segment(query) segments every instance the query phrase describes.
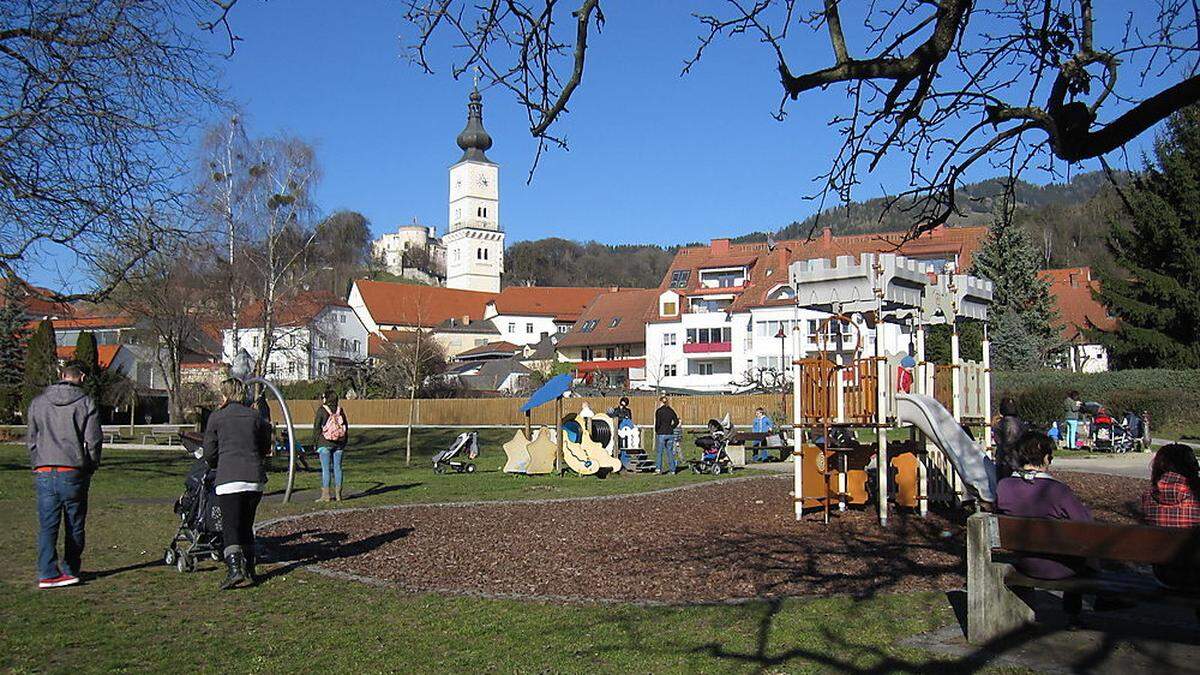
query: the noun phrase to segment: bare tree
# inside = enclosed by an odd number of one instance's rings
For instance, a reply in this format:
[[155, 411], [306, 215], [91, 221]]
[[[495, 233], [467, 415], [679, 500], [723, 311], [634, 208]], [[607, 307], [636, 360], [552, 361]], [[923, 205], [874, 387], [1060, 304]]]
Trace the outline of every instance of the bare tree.
[[383, 353], [377, 357], [375, 366], [377, 383], [389, 395], [401, 394], [409, 400], [409, 413], [406, 435], [405, 461], [408, 465], [411, 461], [412, 427], [415, 421], [416, 401], [428, 381], [444, 372], [446, 359], [444, 352], [433, 336], [431, 330], [418, 326], [411, 331], [402, 333], [396, 341], [384, 343]]
[[[107, 252], [118, 246], [129, 253], [126, 270], [159, 244], [162, 235], [171, 233], [178, 222], [149, 219], [146, 214], [176, 207], [189, 192], [181, 179], [181, 153], [200, 114], [219, 101], [210, 56], [195, 39], [197, 14], [211, 12], [211, 0], [28, 0], [0, 4], [0, 270], [11, 272], [55, 261], [61, 268], [88, 272]], [[108, 286], [63, 298], [97, 298], [112, 288]], [[114, 284], [121, 277], [104, 274], [103, 278]]]
[[[1059, 163], [1071, 164], [1112, 153], [1181, 108], [1200, 99], [1200, 77], [1197, 72], [1200, 3], [1181, 0], [1132, 1], [1095, 6], [1092, 0], [898, 0], [851, 4], [827, 0], [810, 9], [795, 0], [725, 0], [726, 12], [697, 13], [701, 28], [697, 50], [683, 63], [688, 74], [720, 38], [751, 38], [769, 52], [782, 88], [776, 118], [784, 119], [790, 103], [811, 92], [840, 86], [846, 94], [846, 105], [830, 121], [844, 141], [821, 180], [820, 198], [832, 194], [849, 203], [852, 190], [887, 156], [905, 157], [913, 179], [892, 194], [888, 205], [910, 212], [913, 236], [945, 222], [957, 212], [956, 189], [965, 173], [978, 163], [989, 164], [1014, 177], [1033, 164], [1057, 172]], [[605, 24], [600, 0], [520, 0], [478, 3], [467, 0], [407, 0], [410, 57], [430, 73], [432, 56], [445, 43], [455, 48], [454, 78], [477, 68], [486, 83], [508, 90], [527, 111], [531, 134], [540, 141], [534, 167], [546, 144], [564, 145], [561, 134], [552, 131], [583, 80], [589, 41]], [[803, 74], [792, 69], [792, 58], [812, 53], [814, 34], [824, 34], [832, 55], [831, 65]], [[848, 39], [842, 25], [864, 26]]]

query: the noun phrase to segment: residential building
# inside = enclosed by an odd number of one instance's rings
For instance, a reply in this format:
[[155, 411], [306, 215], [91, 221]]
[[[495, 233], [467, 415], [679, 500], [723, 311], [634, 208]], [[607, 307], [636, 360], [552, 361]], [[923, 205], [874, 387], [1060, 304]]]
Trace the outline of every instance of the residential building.
[[223, 360], [229, 363], [239, 350], [244, 349], [257, 360], [266, 348], [270, 336], [271, 349], [267, 365], [268, 377], [284, 382], [325, 378], [345, 366], [365, 361], [368, 355], [368, 331], [349, 304], [326, 292], [309, 292], [280, 303], [275, 312], [275, 326], [269, 334], [261, 325], [262, 305], [254, 302], [243, 311], [241, 324], [235, 337], [233, 329], [223, 330]]
[[483, 321], [486, 305], [495, 298], [496, 294], [475, 291], [359, 279], [352, 284], [347, 303], [371, 333], [383, 330], [413, 330], [417, 328], [432, 329], [451, 319], [470, 322]]
[[646, 347], [647, 321], [656, 314], [656, 304], [659, 294], [658, 289], [614, 289], [596, 296], [568, 332], [561, 336], [557, 346], [562, 359], [574, 363], [577, 376], [587, 382], [609, 388], [632, 388], [643, 385], [646, 380]]
[[[906, 241], [903, 233], [833, 236], [828, 228], [814, 240], [734, 244], [726, 239], [713, 240], [709, 246], [679, 249], [660, 286], [645, 329], [645, 386], [690, 391], [771, 391], [785, 387], [791, 360], [822, 350], [847, 356], [857, 351], [873, 352], [874, 331], [863, 331], [869, 337], [862, 345], [857, 342], [858, 331], [853, 323], [834, 323], [822, 312], [798, 309], [788, 277], [788, 264], [801, 260], [889, 252], [896, 252], [928, 264], [929, 272], [970, 268], [972, 257], [988, 233], [985, 227], [938, 228], [914, 241]], [[906, 327], [888, 324], [880, 332], [884, 352], [908, 352], [911, 340]]]
[[1040, 278], [1049, 283], [1049, 291], [1054, 300], [1057, 313], [1055, 324], [1059, 330], [1062, 339], [1067, 346], [1063, 366], [1074, 372], [1103, 372], [1109, 370], [1109, 356], [1106, 348], [1089, 335], [1091, 330], [1110, 331], [1116, 330], [1117, 322], [1094, 296], [1100, 289], [1100, 281], [1093, 278], [1090, 267], [1081, 267], [1045, 270], [1039, 273]]
[[454, 359], [461, 362], [477, 362], [511, 358], [522, 351], [522, 347], [503, 341], [498, 341], [478, 346], [460, 353]]
[[487, 304], [484, 316], [493, 323], [500, 334], [500, 339], [518, 345], [535, 345], [545, 337], [567, 332], [593, 300], [608, 289], [592, 287], [559, 287], [511, 286], [504, 289]]
[[443, 321], [432, 329], [432, 333], [435, 340], [441, 347], [448, 358], [452, 358], [468, 350], [485, 345], [500, 338], [500, 333], [491, 321], [483, 320], [472, 320], [469, 314], [459, 318], [452, 317]]

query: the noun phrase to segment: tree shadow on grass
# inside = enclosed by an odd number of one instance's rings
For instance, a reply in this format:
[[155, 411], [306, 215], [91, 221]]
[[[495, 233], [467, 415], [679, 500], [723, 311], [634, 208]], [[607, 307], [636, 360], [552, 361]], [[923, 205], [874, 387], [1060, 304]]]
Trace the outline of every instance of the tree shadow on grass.
[[127, 565], [120, 567], [103, 570], [99, 570], [92, 572], [85, 572], [85, 581], [92, 581], [128, 572], [162, 566], [165, 565], [161, 559], [156, 559]]
[[282, 563], [259, 575], [263, 581], [285, 575], [301, 567], [343, 558], [350, 558], [368, 553], [388, 543], [407, 536], [415, 530], [410, 527], [399, 527], [388, 531], [351, 541], [351, 535], [343, 531], [327, 531], [316, 529], [308, 529], [277, 536], [257, 535], [256, 542], [262, 562], [270, 564], [275, 562]]
[[385, 494], [402, 490], [407, 490], [425, 485], [421, 482], [403, 483], [399, 484], [387, 485], [381, 482], [375, 481], [373, 486], [367, 489], [354, 494], [349, 495], [346, 499], [353, 500]]

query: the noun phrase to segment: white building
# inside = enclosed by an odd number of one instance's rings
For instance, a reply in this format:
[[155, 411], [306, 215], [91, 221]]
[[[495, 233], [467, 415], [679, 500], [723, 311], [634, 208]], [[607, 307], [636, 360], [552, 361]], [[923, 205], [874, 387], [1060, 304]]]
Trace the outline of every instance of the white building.
[[[766, 243], [734, 244], [724, 239], [713, 240], [710, 246], [680, 249], [660, 286], [657, 301], [645, 328], [645, 383], [646, 387], [708, 392], [782, 389], [788, 363], [814, 354], [821, 348], [850, 357], [856, 351], [859, 331], [852, 325], [831, 323], [823, 312], [798, 309], [788, 278], [788, 264], [798, 260], [897, 251], [900, 234], [835, 237], [827, 230], [822, 238], [811, 241], [788, 241], [770, 247]], [[940, 228], [916, 241], [902, 243], [897, 252], [932, 265], [950, 264], [968, 268], [973, 253], [986, 235], [987, 228]], [[885, 353], [909, 353], [911, 339], [905, 327], [889, 324], [881, 332]], [[863, 331], [868, 340], [861, 347], [861, 354], [874, 353], [873, 331]]]
[[[268, 376], [280, 382], [320, 379], [330, 376], [342, 367], [366, 361], [368, 354], [368, 331], [351, 307], [328, 293], [308, 293], [281, 305], [276, 311], [276, 325], [272, 332], [273, 344], [267, 367]], [[240, 349], [245, 349], [256, 361], [266, 347], [266, 332], [261, 324], [261, 305], [252, 305], [243, 312], [244, 327], [239, 327], [236, 340], [232, 329], [223, 330], [223, 360], [229, 363]]]
[[500, 291], [500, 280], [504, 267], [504, 234], [499, 225], [498, 196], [498, 166], [486, 157], [485, 151], [492, 147], [493, 141], [483, 127], [481, 96], [477, 90], [470, 93], [468, 123], [456, 140], [463, 153], [461, 159], [449, 169], [449, 231], [443, 240], [446, 250], [446, 285], [450, 288], [496, 293]]
[[[445, 280], [445, 249], [434, 228], [420, 225], [414, 224], [400, 226], [395, 233], [384, 234], [372, 244], [373, 255], [382, 263], [388, 272], [399, 277], [415, 280], [431, 284], [442, 284]], [[424, 266], [413, 266], [413, 258], [424, 257]], [[414, 255], [419, 251], [424, 253], [420, 256]]]
[[539, 343], [544, 337], [566, 333], [595, 299], [608, 289], [595, 287], [563, 287], [511, 286], [504, 289], [487, 304], [483, 317], [490, 321], [499, 332], [499, 339], [517, 345], [531, 345]]

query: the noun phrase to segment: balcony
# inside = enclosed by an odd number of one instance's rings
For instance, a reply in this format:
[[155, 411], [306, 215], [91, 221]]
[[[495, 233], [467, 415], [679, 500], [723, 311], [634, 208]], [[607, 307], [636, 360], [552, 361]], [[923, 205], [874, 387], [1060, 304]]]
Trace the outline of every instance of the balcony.
[[689, 354], [728, 353], [732, 351], [732, 341], [724, 342], [687, 343], [683, 345], [683, 353]]

